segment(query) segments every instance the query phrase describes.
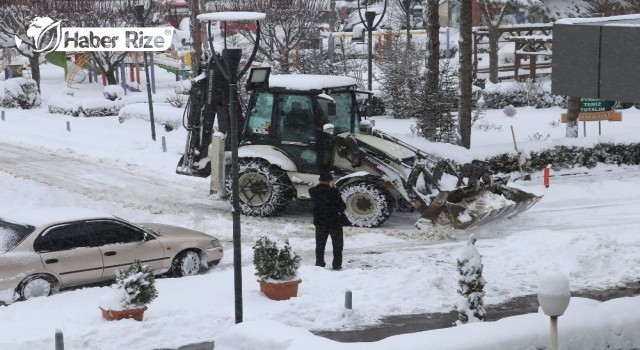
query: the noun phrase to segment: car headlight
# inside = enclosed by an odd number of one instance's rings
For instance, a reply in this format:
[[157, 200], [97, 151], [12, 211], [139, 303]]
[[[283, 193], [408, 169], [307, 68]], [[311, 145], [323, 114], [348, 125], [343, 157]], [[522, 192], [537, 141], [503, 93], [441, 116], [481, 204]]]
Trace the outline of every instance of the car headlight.
[[213, 239], [211, 242], [212, 246], [215, 247], [220, 247], [222, 246], [219, 240], [217, 239]]

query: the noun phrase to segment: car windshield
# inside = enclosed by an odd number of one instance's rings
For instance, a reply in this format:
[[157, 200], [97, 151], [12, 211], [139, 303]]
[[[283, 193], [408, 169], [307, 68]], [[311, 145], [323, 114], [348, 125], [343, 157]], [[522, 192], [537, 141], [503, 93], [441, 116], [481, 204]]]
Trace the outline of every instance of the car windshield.
[[5, 221], [0, 218], [0, 251], [9, 251], [16, 247], [19, 243], [23, 241], [29, 234], [33, 232], [35, 228], [33, 226], [23, 225], [13, 223]]

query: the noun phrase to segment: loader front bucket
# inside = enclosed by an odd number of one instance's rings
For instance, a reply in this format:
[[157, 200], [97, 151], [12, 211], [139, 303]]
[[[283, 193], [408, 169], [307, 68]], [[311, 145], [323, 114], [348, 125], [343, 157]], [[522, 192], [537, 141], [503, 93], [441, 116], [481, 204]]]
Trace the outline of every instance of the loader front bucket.
[[466, 229], [479, 226], [495, 220], [506, 218], [527, 210], [543, 197], [501, 184], [497, 184], [486, 189], [475, 191], [471, 188], [459, 188], [452, 191], [444, 191], [439, 193], [422, 213], [422, 218], [431, 220], [432, 224], [443, 225], [449, 225], [457, 229]]

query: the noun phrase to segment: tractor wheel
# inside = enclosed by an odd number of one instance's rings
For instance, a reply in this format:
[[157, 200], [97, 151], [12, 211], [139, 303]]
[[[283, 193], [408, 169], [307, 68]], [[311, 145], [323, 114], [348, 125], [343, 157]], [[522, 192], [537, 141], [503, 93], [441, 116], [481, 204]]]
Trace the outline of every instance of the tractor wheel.
[[[239, 175], [238, 179], [239, 187], [239, 200], [241, 213], [246, 215], [263, 217], [274, 216], [285, 210], [290, 203], [295, 192], [292, 185], [285, 172], [277, 167], [270, 165], [267, 161], [260, 159], [241, 159], [239, 163]], [[231, 194], [231, 174], [229, 173], [226, 182], [227, 191]]]
[[346, 215], [354, 226], [363, 227], [378, 227], [390, 217], [393, 208], [391, 194], [382, 186], [378, 184], [369, 182], [355, 182], [346, 185], [340, 189], [342, 199], [343, 199], [346, 205]]

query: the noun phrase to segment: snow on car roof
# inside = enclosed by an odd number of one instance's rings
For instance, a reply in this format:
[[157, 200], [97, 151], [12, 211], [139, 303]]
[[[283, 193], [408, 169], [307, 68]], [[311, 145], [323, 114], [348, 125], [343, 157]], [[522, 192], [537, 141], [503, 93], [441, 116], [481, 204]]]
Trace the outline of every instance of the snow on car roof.
[[271, 88], [276, 87], [284, 88], [290, 90], [298, 90], [302, 91], [309, 90], [320, 90], [326, 88], [332, 88], [356, 85], [356, 80], [350, 77], [340, 76], [312, 75], [308, 74], [290, 74], [286, 75], [272, 75], [269, 79], [269, 85]]
[[38, 227], [51, 223], [59, 222], [72, 221], [97, 218], [114, 218], [114, 216], [110, 214], [92, 209], [82, 208], [65, 207], [63, 208], [43, 208], [26, 210], [13, 212], [6, 215], [2, 215], [2, 218], [15, 223], [26, 224]]

